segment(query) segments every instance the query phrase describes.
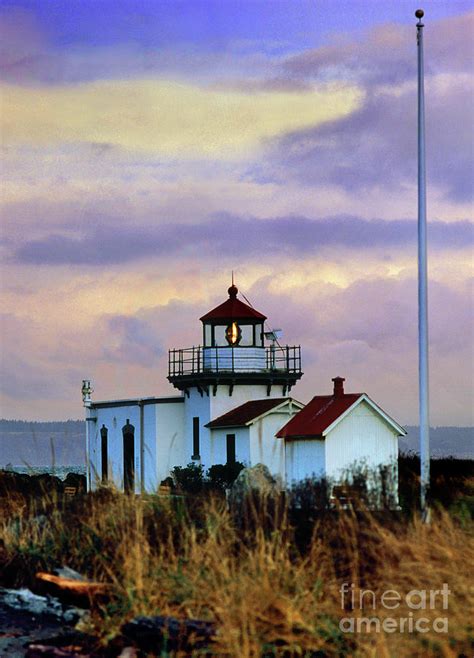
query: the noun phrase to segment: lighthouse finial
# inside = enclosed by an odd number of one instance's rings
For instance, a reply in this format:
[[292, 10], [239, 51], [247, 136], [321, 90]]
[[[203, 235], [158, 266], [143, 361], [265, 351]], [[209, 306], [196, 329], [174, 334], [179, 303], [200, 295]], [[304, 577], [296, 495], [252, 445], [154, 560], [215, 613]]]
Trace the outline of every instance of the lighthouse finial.
[[234, 279], [234, 272], [232, 269], [232, 283], [228, 290], [229, 296], [231, 298], [236, 298], [238, 292], [238, 288], [235, 286]]

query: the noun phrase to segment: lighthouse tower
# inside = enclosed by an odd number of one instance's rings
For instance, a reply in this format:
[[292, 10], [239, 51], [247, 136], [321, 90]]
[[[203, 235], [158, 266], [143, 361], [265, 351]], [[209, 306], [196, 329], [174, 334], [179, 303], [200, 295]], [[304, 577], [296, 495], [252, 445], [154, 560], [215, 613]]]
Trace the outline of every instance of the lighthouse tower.
[[264, 323], [267, 317], [239, 299], [237, 287], [233, 284], [228, 290], [228, 299], [201, 317], [203, 333], [203, 345], [186, 348], [174, 348], [169, 351], [169, 367], [168, 380], [178, 389], [184, 392], [185, 401], [184, 408], [185, 423], [184, 434], [186, 443], [185, 452], [194, 460], [200, 462], [206, 467], [216, 463], [210, 429], [206, 425], [216, 418], [246, 402], [268, 398], [286, 397], [291, 388], [302, 375], [300, 346], [280, 346], [274, 336], [271, 344], [265, 345]]

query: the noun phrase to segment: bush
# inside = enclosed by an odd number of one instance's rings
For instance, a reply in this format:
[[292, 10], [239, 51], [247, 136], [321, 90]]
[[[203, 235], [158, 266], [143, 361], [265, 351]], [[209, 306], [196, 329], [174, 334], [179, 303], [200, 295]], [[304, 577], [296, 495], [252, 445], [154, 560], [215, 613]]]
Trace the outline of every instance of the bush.
[[[432, 458], [430, 462], [430, 485], [428, 495], [430, 504], [448, 509], [452, 507], [457, 508], [461, 505], [470, 511], [471, 517], [474, 511], [473, 499], [474, 465], [474, 460], [449, 458]], [[419, 476], [420, 472], [420, 459], [418, 455], [413, 453], [403, 454], [399, 455], [399, 480], [400, 502], [402, 509], [409, 511], [419, 508], [420, 486]]]
[[223, 492], [232, 485], [240, 472], [244, 467], [243, 463], [237, 462], [230, 464], [217, 464], [209, 468], [205, 474], [203, 465], [191, 461], [186, 467], [175, 467], [172, 471], [173, 478], [176, 483], [178, 489], [185, 493], [190, 493], [194, 494], [209, 490]]
[[237, 461], [236, 462], [227, 464], [218, 464], [214, 465], [207, 470], [207, 477], [211, 488], [223, 491], [231, 486], [245, 465]]
[[175, 467], [172, 471], [173, 478], [176, 481], [177, 487], [186, 493], [198, 493], [202, 491], [204, 487], [204, 470], [202, 465], [191, 461], [186, 467]]

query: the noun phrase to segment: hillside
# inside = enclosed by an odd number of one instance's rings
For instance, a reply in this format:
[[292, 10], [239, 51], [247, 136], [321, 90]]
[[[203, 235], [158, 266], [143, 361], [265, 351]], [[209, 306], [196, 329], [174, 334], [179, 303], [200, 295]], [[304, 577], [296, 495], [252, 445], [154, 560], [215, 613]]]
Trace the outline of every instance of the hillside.
[[[474, 427], [454, 427], [442, 427], [430, 428], [430, 445], [432, 457], [447, 457], [452, 456], [461, 459], [474, 459]], [[401, 452], [412, 452], [419, 453], [419, 430], [418, 426], [406, 426], [407, 436], [400, 439], [399, 446]]]
[[0, 419], [0, 468], [10, 464], [17, 466], [23, 465], [36, 466], [79, 466], [85, 465], [85, 422], [72, 420], [52, 422], [36, 422]]

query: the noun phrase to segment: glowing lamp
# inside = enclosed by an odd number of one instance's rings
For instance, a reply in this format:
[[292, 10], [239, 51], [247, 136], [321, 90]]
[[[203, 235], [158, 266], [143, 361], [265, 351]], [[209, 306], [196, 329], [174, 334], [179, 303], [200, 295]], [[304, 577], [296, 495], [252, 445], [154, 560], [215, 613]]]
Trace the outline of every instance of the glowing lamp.
[[230, 346], [234, 346], [238, 345], [241, 339], [242, 335], [241, 329], [236, 322], [233, 322], [227, 326], [225, 333], [226, 339]]

